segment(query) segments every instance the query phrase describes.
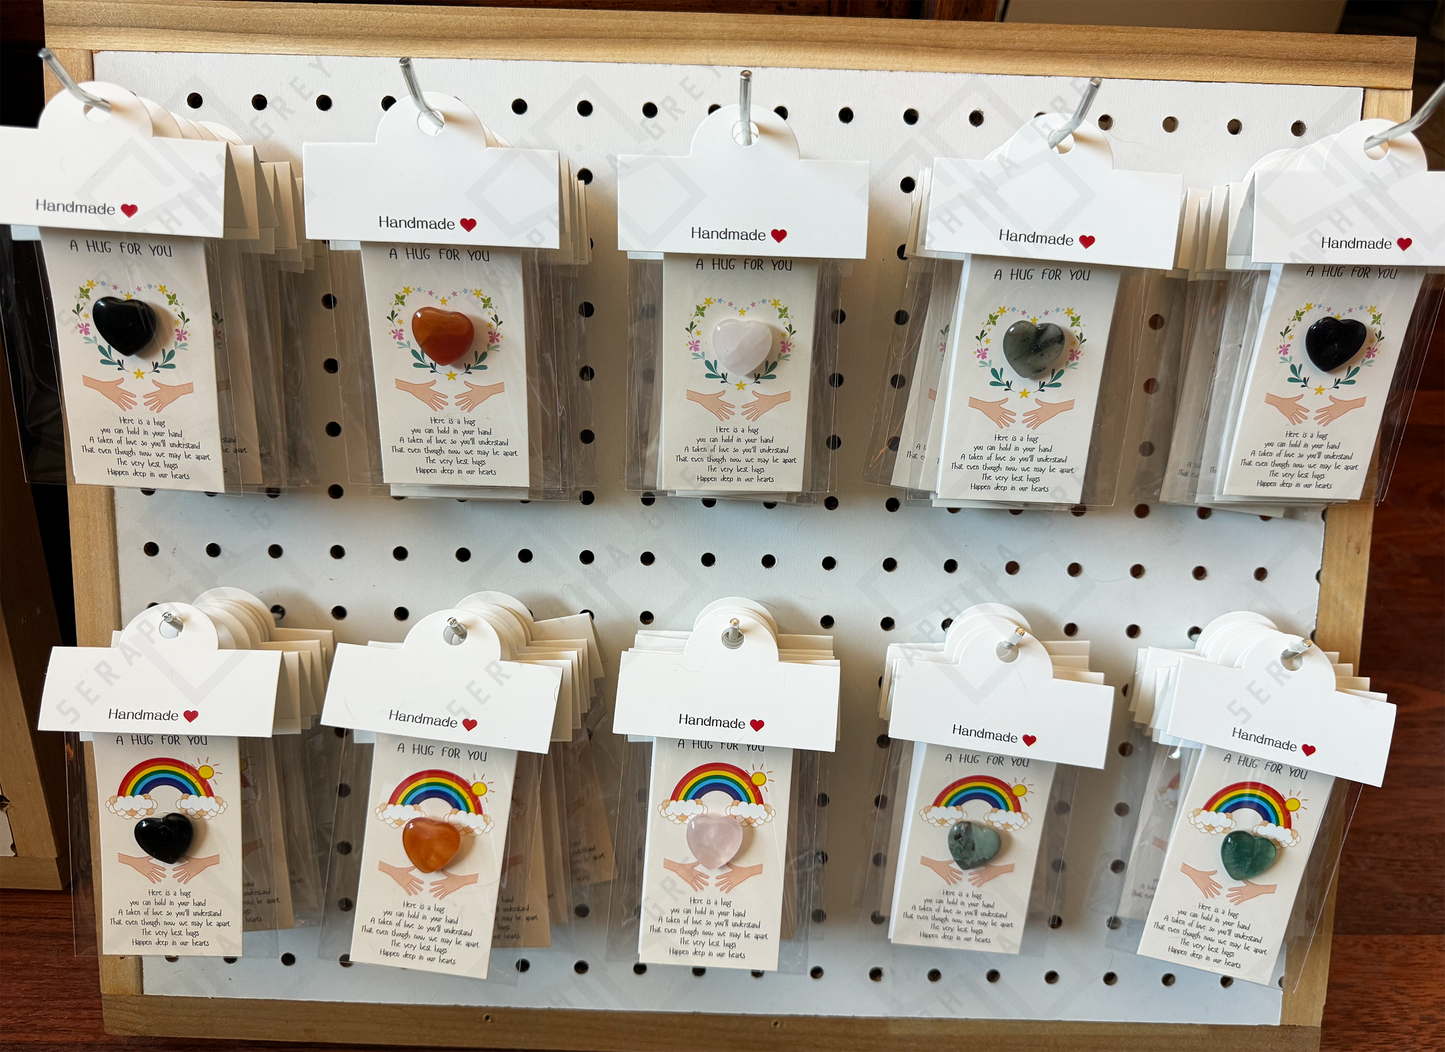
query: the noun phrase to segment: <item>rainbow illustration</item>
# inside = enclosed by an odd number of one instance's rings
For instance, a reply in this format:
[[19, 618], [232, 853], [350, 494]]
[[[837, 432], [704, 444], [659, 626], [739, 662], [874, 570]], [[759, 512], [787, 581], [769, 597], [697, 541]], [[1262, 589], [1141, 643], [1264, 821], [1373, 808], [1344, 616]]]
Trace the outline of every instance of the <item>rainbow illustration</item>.
[[735, 765], [715, 762], [699, 766], [690, 771], [679, 780], [669, 799], [676, 801], [697, 801], [709, 792], [721, 791], [739, 803], [763, 805], [764, 799], [760, 788], [766, 781], [766, 776], [760, 771], [751, 776]]
[[205, 764], [200, 770], [180, 760], [169, 758], [155, 758], [143, 761], [132, 768], [121, 780], [116, 796], [123, 799], [149, 795], [156, 787], [169, 786], [178, 789], [183, 796], [210, 797], [215, 796], [207, 780], [215, 772]]
[[441, 800], [455, 810], [466, 814], [483, 815], [481, 797], [487, 790], [484, 782], [471, 783], [454, 773], [438, 769], [431, 769], [418, 772], [405, 778], [394, 790], [385, 806], [416, 806], [424, 801], [434, 799]]
[[1014, 788], [996, 777], [987, 775], [975, 774], [955, 781], [944, 788], [935, 798], [932, 806], [936, 808], [959, 807], [970, 801], [982, 800], [995, 810], [1014, 813], [1022, 812], [1021, 802]]
[[1299, 801], [1294, 798], [1287, 799], [1275, 789], [1263, 783], [1245, 781], [1234, 783], [1221, 789], [1208, 799], [1200, 810], [1205, 813], [1230, 814], [1242, 808], [1250, 808], [1256, 811], [1264, 821], [1285, 829], [1291, 828], [1291, 815], [1299, 806]]

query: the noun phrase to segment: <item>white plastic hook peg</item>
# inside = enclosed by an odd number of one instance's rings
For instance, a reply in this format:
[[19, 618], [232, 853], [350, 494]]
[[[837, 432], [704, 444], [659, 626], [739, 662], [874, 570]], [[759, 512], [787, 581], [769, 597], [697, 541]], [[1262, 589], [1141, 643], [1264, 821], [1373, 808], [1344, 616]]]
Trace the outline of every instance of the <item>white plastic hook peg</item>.
[[425, 100], [414, 71], [410, 57], [403, 57], [398, 60], [409, 92], [418, 109], [434, 126], [439, 132], [444, 128], [445, 120], [441, 113], [434, 108]]
[[159, 629], [160, 634], [165, 638], [176, 638], [184, 629], [184, 622], [171, 611], [161, 613]]
[[39, 51], [38, 55], [67, 92], [88, 106], [108, 114], [113, 110], [109, 101], [84, 89], [72, 78], [51, 49], [42, 47]]
[[996, 653], [1001, 662], [1010, 663], [1017, 659], [1019, 646], [1026, 634], [1024, 628], [1018, 627], [1011, 636], [998, 643]]
[[468, 638], [468, 630], [454, 617], [450, 617], [442, 632], [443, 639], [448, 645], [455, 646], [459, 645]]
[[730, 620], [729, 626], [721, 635], [722, 643], [729, 649], [738, 649], [744, 641], [744, 636], [739, 626], [739, 621], [736, 617]]
[[753, 142], [752, 127], [750, 115], [751, 101], [751, 82], [752, 74], [750, 70], [744, 70], [740, 73], [739, 94], [739, 108], [742, 136], [742, 145], [751, 146]]
[[1095, 77], [1089, 80], [1073, 116], [1048, 137], [1048, 145], [1050, 149], [1054, 149], [1082, 123], [1102, 82], [1101, 78]]
[[1298, 671], [1303, 662], [1303, 655], [1314, 645], [1307, 637], [1301, 639], [1287, 647], [1281, 652], [1280, 661], [1284, 668], [1290, 671]]

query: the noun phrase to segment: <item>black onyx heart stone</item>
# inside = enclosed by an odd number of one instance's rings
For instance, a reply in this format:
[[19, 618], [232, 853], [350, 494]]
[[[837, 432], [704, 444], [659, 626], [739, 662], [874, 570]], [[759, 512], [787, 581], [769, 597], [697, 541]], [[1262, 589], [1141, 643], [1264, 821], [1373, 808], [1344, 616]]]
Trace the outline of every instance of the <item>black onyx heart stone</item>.
[[948, 834], [948, 847], [954, 862], [963, 870], [975, 869], [986, 864], [1001, 851], [1001, 836], [997, 830], [971, 821], [959, 821], [951, 827]]
[[1246, 880], [1262, 874], [1275, 862], [1279, 849], [1273, 841], [1244, 830], [1236, 830], [1226, 835], [1221, 846], [1221, 859], [1228, 875], [1235, 879]]
[[92, 306], [92, 317], [99, 335], [113, 349], [123, 355], [133, 355], [145, 349], [154, 338], [158, 327], [155, 311], [144, 301], [107, 296], [99, 299]]
[[1062, 328], [1052, 323], [1036, 326], [1028, 321], [1021, 320], [1011, 325], [1004, 333], [1003, 344], [1005, 358], [1018, 375], [1025, 378], [1032, 378], [1049, 370], [1057, 361], [1065, 349], [1066, 335]]
[[1364, 344], [1368, 334], [1366, 326], [1356, 319], [1343, 319], [1327, 316], [1314, 322], [1306, 332], [1305, 343], [1307, 354], [1316, 367], [1326, 372], [1332, 371], [1342, 366], [1352, 358]]
[[176, 863], [185, 856], [193, 840], [194, 832], [191, 820], [182, 813], [170, 813], [162, 817], [149, 817], [139, 820], [134, 831], [135, 840], [145, 853], [160, 862], [167, 864]]

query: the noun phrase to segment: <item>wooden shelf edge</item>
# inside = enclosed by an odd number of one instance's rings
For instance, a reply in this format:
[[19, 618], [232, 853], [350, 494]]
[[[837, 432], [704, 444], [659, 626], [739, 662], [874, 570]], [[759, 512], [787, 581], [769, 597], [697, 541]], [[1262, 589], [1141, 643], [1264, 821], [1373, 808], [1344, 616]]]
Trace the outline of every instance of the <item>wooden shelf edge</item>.
[[46, 36], [51, 47], [99, 50], [473, 58], [1019, 74], [1019, 53], [1049, 54], [1048, 75], [1409, 89], [1413, 83], [1414, 38], [1117, 27], [609, 10], [514, 9], [425, 6], [407, 7], [404, 15], [382, 6], [199, 0], [46, 0]]
[[1148, 1052], [1167, 1047], [1173, 1052], [1217, 1052], [1220, 1047], [1242, 1046], [1267, 1052], [1316, 1052], [1320, 1034], [1318, 1026], [1248, 1026], [858, 1017], [734, 1015], [420, 1005], [109, 995], [102, 998], [106, 1032], [117, 1035], [209, 1038], [219, 1034], [241, 1039], [486, 1048], [594, 1050], [598, 1052], [671, 1052], [678, 1047], [679, 1027], [685, 1025], [698, 1052], [742, 1045], [760, 1052], [872, 1052], [880, 1047], [931, 1052], [970, 1049], [986, 1044], [991, 1052], [1055, 1049], [1083, 1052]]

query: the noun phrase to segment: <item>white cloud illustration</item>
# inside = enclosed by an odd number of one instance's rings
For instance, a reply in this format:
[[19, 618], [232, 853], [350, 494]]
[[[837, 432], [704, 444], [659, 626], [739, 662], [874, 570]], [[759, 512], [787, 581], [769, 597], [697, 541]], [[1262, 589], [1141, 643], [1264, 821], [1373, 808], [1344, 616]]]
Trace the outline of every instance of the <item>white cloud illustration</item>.
[[1208, 834], [1217, 835], [1232, 831], [1235, 827], [1234, 821], [1231, 815], [1218, 813], [1196, 808], [1188, 816], [1188, 821], [1197, 829]]
[[220, 816], [226, 809], [226, 802], [218, 796], [199, 796], [187, 794], [183, 794], [178, 799], [176, 807], [182, 812], [195, 818], [204, 819], [210, 819]]
[[685, 823], [690, 817], [707, 813], [707, 807], [700, 801], [669, 800], [658, 806], [659, 813], [668, 820], [678, 824]]
[[771, 821], [775, 810], [768, 804], [754, 804], [736, 801], [727, 808], [725, 813], [737, 817], [744, 825], [757, 826]]
[[111, 796], [106, 803], [107, 809], [117, 816], [128, 820], [146, 817], [154, 813], [157, 805], [149, 795], [140, 796]]
[[423, 817], [423, 811], [415, 805], [395, 804], [380, 804], [375, 810], [376, 816], [384, 823], [394, 827], [399, 828], [412, 818]]
[[938, 827], [949, 826], [964, 818], [962, 807], [949, 807], [933, 806], [923, 809], [920, 813], [920, 817], [927, 823]]
[[1031, 822], [1031, 816], [1024, 812], [1013, 812], [995, 809], [987, 813], [983, 819], [985, 823], [997, 829], [1009, 831], [1016, 831], [1024, 828]]
[[1267, 822], [1261, 822], [1251, 831], [1256, 835], [1273, 840], [1283, 847], [1295, 847], [1300, 841], [1300, 834], [1295, 830], [1278, 826]]
[[445, 821], [456, 826], [463, 832], [471, 836], [477, 836], [490, 831], [493, 825], [493, 820], [485, 814], [469, 814], [455, 809], [445, 817]]

